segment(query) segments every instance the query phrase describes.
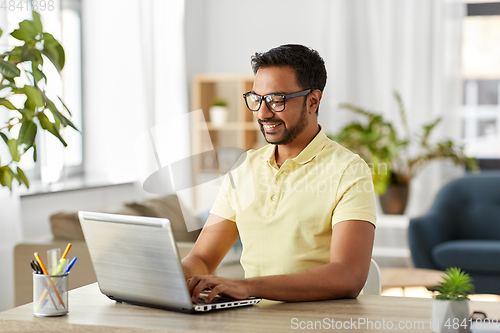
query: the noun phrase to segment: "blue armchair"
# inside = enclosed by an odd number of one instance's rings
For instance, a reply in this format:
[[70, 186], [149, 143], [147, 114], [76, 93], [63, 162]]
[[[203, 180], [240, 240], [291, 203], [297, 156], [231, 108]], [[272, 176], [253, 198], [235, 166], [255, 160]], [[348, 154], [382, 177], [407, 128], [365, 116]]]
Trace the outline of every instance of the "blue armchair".
[[500, 294], [500, 175], [489, 175], [487, 176], [469, 176], [452, 181], [443, 187], [437, 195], [433, 205], [427, 214], [421, 217], [411, 219], [409, 227], [409, 243], [412, 257], [415, 267], [443, 270], [449, 267], [458, 267], [470, 274], [474, 281], [476, 293]]

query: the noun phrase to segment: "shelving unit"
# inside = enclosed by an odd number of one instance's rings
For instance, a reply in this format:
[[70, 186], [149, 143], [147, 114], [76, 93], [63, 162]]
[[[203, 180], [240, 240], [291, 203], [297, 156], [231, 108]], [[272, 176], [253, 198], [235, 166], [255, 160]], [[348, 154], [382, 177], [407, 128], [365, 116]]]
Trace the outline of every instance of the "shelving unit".
[[[208, 178], [218, 173], [216, 155], [210, 152], [212, 147], [237, 147], [245, 151], [262, 147], [265, 143], [260, 133], [259, 127], [253, 116], [252, 112], [248, 110], [242, 96], [246, 92], [252, 90], [254, 75], [218, 74], [201, 74], [194, 77], [192, 93], [192, 110], [202, 109], [204, 119], [198, 118], [192, 121], [191, 125], [192, 145], [192, 151], [195, 156], [200, 152], [205, 152], [202, 158], [193, 160], [193, 175], [194, 183], [200, 183], [199, 179]], [[218, 126], [211, 123], [209, 111], [210, 107], [216, 99], [224, 99], [228, 104], [228, 118], [225, 124]], [[200, 208], [200, 195], [194, 191], [194, 204], [196, 208]], [[205, 135], [208, 129], [209, 138]]]

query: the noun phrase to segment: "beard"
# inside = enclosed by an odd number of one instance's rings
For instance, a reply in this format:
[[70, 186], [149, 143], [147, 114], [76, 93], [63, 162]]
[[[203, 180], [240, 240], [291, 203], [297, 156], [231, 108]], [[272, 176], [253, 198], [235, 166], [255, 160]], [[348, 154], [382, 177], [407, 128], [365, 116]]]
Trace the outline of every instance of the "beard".
[[277, 122], [283, 124], [283, 133], [281, 138], [274, 141], [270, 141], [267, 137], [264, 129], [262, 125], [263, 123], [267, 122], [259, 120], [260, 128], [263, 135], [267, 143], [277, 145], [285, 145], [289, 144], [294, 141], [296, 137], [304, 131], [308, 124], [307, 113], [307, 109], [306, 104], [307, 100], [306, 98], [303, 105], [300, 116], [295, 126], [287, 128], [283, 121]]

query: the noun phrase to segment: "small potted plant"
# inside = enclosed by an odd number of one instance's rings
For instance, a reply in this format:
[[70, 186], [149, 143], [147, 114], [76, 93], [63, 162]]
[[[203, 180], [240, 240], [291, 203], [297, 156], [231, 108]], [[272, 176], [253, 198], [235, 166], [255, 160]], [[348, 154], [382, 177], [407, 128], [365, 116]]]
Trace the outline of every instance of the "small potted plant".
[[432, 332], [440, 333], [443, 332], [468, 332], [469, 306], [469, 300], [468, 295], [474, 292], [474, 286], [470, 277], [467, 273], [463, 272], [460, 268], [453, 267], [445, 270], [444, 280], [436, 289], [439, 293], [434, 297], [432, 305]]
[[210, 122], [213, 126], [221, 126], [225, 124], [227, 120], [228, 116], [228, 112], [227, 103], [224, 99], [216, 99], [213, 103], [209, 110]]

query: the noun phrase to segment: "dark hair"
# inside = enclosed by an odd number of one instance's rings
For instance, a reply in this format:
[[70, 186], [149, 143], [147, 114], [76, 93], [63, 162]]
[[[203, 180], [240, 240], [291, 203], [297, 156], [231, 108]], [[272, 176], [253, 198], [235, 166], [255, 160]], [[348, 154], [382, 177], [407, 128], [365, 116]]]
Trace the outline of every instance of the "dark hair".
[[312, 88], [313, 89], [318, 89], [323, 93], [327, 78], [327, 74], [324, 61], [317, 51], [305, 46], [296, 44], [288, 44], [273, 48], [266, 52], [260, 53], [256, 53], [251, 58], [251, 63], [254, 74], [261, 68], [269, 67], [290, 66], [295, 70], [298, 84], [304, 89]]

